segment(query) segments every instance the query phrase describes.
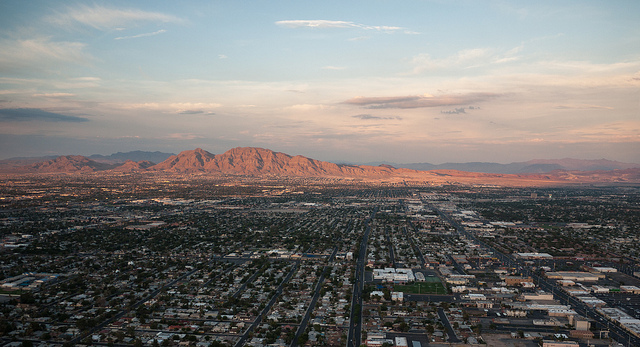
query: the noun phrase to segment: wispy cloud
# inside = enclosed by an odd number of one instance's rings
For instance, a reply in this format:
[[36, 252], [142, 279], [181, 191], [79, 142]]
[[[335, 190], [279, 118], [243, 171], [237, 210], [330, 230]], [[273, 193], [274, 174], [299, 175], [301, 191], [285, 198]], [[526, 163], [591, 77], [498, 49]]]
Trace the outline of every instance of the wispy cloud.
[[65, 93], [59, 92], [61, 93], [45, 93], [33, 94], [34, 97], [40, 97], [53, 98], [57, 98], [70, 97], [75, 96], [75, 94], [69, 93]]
[[79, 63], [83, 64], [92, 59], [88, 53], [84, 52], [85, 44], [79, 42], [57, 41], [52, 41], [48, 38], [42, 37], [22, 40], [0, 40], [0, 71], [12, 71], [16, 69], [28, 68], [39, 69], [56, 64], [70, 62]]
[[468, 109], [469, 110], [479, 109], [479, 107], [471, 106], [467, 107], [462, 107], [456, 108], [452, 110], [442, 110], [441, 113], [444, 114], [466, 114], [466, 110]]
[[329, 108], [329, 106], [320, 104], [298, 104], [290, 106], [289, 106], [284, 109], [302, 112], [311, 111], [324, 110], [328, 108]]
[[614, 108], [612, 107], [596, 105], [588, 105], [584, 104], [582, 105], [558, 105], [554, 108], [559, 109], [577, 109], [581, 110], [590, 109], [598, 109], [611, 110]]
[[481, 102], [501, 96], [501, 94], [491, 93], [470, 93], [468, 94], [442, 95], [438, 96], [426, 95], [398, 96], [386, 97], [357, 97], [344, 101], [343, 103], [352, 105], [361, 106], [371, 109], [377, 109], [396, 108], [400, 109], [423, 108], [461, 105]]
[[333, 66], [325, 66], [321, 69], [330, 70], [345, 70], [346, 68], [347, 67]]
[[348, 39], [350, 41], [362, 41], [367, 40], [371, 38], [370, 36], [358, 36], [360, 37], [356, 37]]
[[175, 140], [191, 140], [203, 138], [203, 136], [197, 134], [191, 133], [171, 133], [173, 134], [169, 134], [165, 137], [168, 139]]
[[461, 50], [454, 54], [444, 58], [434, 58], [429, 54], [425, 53], [414, 56], [411, 61], [414, 66], [413, 73], [420, 73], [426, 71], [454, 68], [470, 68], [487, 65], [496, 64], [502, 64], [516, 61], [520, 59], [519, 53], [524, 49], [523, 44], [505, 52], [496, 52], [496, 50], [485, 48], [477, 48]]
[[0, 120], [5, 121], [36, 121], [59, 122], [84, 122], [90, 120], [86, 118], [61, 114], [33, 108], [9, 108], [7, 109], [0, 109]]
[[196, 114], [194, 113], [188, 113], [191, 112], [200, 112], [204, 113], [209, 112], [208, 110], [220, 107], [223, 105], [216, 103], [193, 103], [189, 102], [175, 103], [171, 103], [167, 104], [163, 103], [152, 102], [149, 103], [122, 104], [120, 107], [127, 109], [138, 109], [157, 110], [161, 110], [173, 113], [177, 113], [181, 114], [185, 112], [184, 114]]
[[128, 36], [116, 37], [115, 40], [132, 39], [144, 37], [154, 36], [160, 34], [165, 33], [167, 30], [162, 29], [157, 31], [148, 33], [144, 33], [131, 36]]
[[442, 110], [441, 113], [446, 114], [466, 114], [465, 106], [460, 108], [456, 108], [453, 110]]
[[425, 71], [431, 70], [444, 69], [454, 67], [468, 67], [477, 64], [481, 61], [486, 61], [490, 54], [489, 49], [477, 48], [475, 49], [469, 49], [460, 51], [455, 54], [445, 58], [437, 59], [432, 58], [430, 54], [421, 54], [414, 56], [411, 62], [414, 66], [413, 73], [419, 73]]
[[54, 87], [63, 89], [78, 88], [92, 88], [97, 87], [101, 85], [102, 79], [97, 77], [79, 77], [77, 78], [72, 78], [65, 80], [56, 81], [54, 84]]
[[199, 114], [210, 115], [215, 115], [215, 113], [213, 112], [201, 110], [182, 110], [178, 112], [178, 114], [187, 115], [195, 115]]
[[391, 26], [376, 26], [368, 25], [347, 21], [323, 20], [282, 20], [275, 23], [276, 25], [289, 28], [318, 28], [322, 29], [331, 28], [355, 28], [367, 30], [390, 32], [404, 30], [408, 33], [413, 33], [401, 27]]
[[369, 114], [358, 114], [360, 115], [355, 115], [351, 117], [363, 120], [402, 120], [402, 117], [396, 116], [376, 116]]
[[81, 5], [76, 7], [69, 7], [66, 12], [52, 15], [45, 19], [50, 22], [63, 27], [71, 28], [77, 25], [82, 25], [91, 27], [102, 30], [109, 29], [119, 29], [124, 26], [138, 23], [142, 21], [152, 22], [173, 23], [179, 23], [185, 21], [175, 16], [158, 12], [153, 12], [136, 9], [126, 9], [110, 8], [98, 5]]

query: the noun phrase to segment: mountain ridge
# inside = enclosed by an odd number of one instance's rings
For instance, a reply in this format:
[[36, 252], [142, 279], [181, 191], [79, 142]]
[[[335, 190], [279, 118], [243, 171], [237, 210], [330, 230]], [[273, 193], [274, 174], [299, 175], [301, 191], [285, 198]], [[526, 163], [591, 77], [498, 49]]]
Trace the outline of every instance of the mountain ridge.
[[317, 160], [299, 155], [294, 156], [284, 153], [256, 147], [237, 147], [220, 154], [213, 154], [201, 148], [180, 152], [157, 164], [142, 160], [137, 162], [129, 160], [121, 164], [111, 164], [100, 162], [81, 156], [61, 156], [56, 158], [11, 169], [4, 173], [66, 173], [73, 174], [96, 173], [140, 173], [149, 172], [173, 174], [237, 175], [259, 177], [276, 177], [280, 176], [354, 179], [402, 183], [407, 181], [443, 184], [494, 184], [498, 185], [600, 183], [640, 183], [640, 168], [588, 171], [575, 171], [557, 169], [554, 162], [545, 161], [529, 162], [530, 166], [553, 168], [550, 172], [509, 174], [499, 173], [484, 173], [447, 169], [423, 171], [383, 164], [377, 166], [340, 164]]
[[557, 170], [576, 171], [583, 171], [614, 170], [635, 168], [639, 168], [640, 164], [627, 163], [605, 159], [594, 159], [596, 160], [584, 159], [565, 158], [561, 159], [535, 159], [523, 162], [514, 162], [506, 164], [491, 162], [474, 162], [433, 164], [429, 163], [416, 163], [402, 164], [386, 162], [375, 162], [364, 164], [369, 165], [385, 164], [393, 166], [397, 168], [407, 168], [421, 171], [438, 170], [442, 169], [446, 170], [451, 169], [469, 172], [488, 173], [516, 174], [529, 173], [545, 173]]
[[[149, 161], [155, 163], [160, 163], [175, 153], [166, 153], [158, 151], [145, 151], [135, 150], [137, 151], [119, 152], [108, 155], [95, 154], [84, 157], [97, 162], [109, 164], [124, 164], [127, 160], [131, 160], [135, 162], [144, 161]], [[14, 157], [0, 160], [0, 171], [5, 171], [10, 168], [14, 168], [28, 165], [55, 159], [62, 156], [68, 156], [66, 155], [51, 155], [49, 156], [27, 157]]]

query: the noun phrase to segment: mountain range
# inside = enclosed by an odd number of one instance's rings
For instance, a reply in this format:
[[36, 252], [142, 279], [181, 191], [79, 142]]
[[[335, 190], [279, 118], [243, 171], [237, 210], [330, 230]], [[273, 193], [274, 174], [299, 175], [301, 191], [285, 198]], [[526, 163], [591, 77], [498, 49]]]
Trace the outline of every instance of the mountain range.
[[[156, 151], [152, 152], [148, 151], [131, 151], [129, 152], [119, 152], [109, 155], [94, 154], [87, 157], [85, 157], [98, 163], [113, 164], [122, 164], [128, 161], [132, 161], [136, 162], [141, 161], [148, 161], [154, 163], [159, 163], [176, 154]], [[5, 172], [12, 169], [37, 163], [44, 162], [58, 158], [59, 156], [42, 156], [40, 157], [17, 157], [1, 160], [0, 161], [0, 172]]]
[[567, 158], [562, 159], [539, 159], [522, 162], [516, 162], [504, 164], [489, 162], [446, 163], [441, 164], [419, 163], [400, 164], [387, 162], [371, 162], [364, 165], [389, 165], [398, 168], [405, 168], [422, 171], [435, 170], [456, 170], [469, 172], [488, 173], [516, 174], [529, 173], [548, 173], [556, 170], [579, 171], [616, 170], [640, 167], [640, 164], [626, 163], [604, 159], [592, 160], [586, 160]]
[[[410, 164], [399, 167], [387, 164], [373, 165], [356, 165], [338, 164], [313, 159], [298, 155], [294, 156], [262, 148], [248, 147], [238, 147], [217, 155], [199, 148], [174, 154], [157, 152], [141, 152], [117, 153], [110, 156], [93, 156], [89, 157], [70, 155], [47, 159], [22, 165], [0, 165], [0, 171], [7, 173], [80, 173], [103, 172], [109, 173], [128, 172], [156, 172], [176, 174], [213, 174], [259, 176], [327, 177], [400, 182], [462, 183], [520, 185], [612, 182], [625, 183], [640, 183], [640, 165], [629, 164], [605, 160], [580, 160], [572, 159], [550, 160], [535, 160], [527, 162], [507, 164], [483, 163], [445, 164], [428, 166], [433, 164]], [[500, 173], [476, 171], [490, 169], [493, 167], [502, 168]], [[153, 157], [163, 159], [158, 165], [145, 158]], [[23, 164], [25, 159], [21, 158]]]
[[137, 162], [140, 161], [148, 161], [153, 163], [157, 163], [161, 162], [165, 160], [169, 157], [176, 154], [172, 153], [165, 153], [158, 151], [151, 152], [147, 151], [141, 151], [137, 151], [123, 152], [118, 152], [107, 156], [95, 154], [88, 157], [90, 159], [100, 162], [116, 164], [117, 163], [123, 163], [129, 160]]

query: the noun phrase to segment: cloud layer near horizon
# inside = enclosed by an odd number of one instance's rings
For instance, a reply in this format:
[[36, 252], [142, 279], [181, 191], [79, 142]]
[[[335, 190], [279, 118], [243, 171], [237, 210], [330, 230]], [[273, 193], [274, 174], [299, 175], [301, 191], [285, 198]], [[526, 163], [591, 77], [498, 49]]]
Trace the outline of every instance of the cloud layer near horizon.
[[7, 121], [16, 121], [20, 122], [27, 121], [62, 122], [85, 122], [90, 120], [86, 118], [68, 115], [38, 109], [22, 108], [13, 109], [5, 108], [7, 109], [0, 108], [0, 120]]
[[0, 157], [38, 155], [55, 151], [68, 154], [73, 143], [81, 155], [143, 149], [175, 152], [200, 147], [220, 152], [235, 146], [255, 146], [327, 160], [342, 161], [392, 160], [409, 162], [488, 161], [506, 162], [548, 157], [604, 158], [640, 163], [640, 38], [634, 13], [640, 13], [640, 3], [537, 2], [520, 6], [492, 0], [484, 4], [408, 1], [399, 7], [390, 3], [349, 2], [256, 4], [248, 8], [235, 3], [172, 3], [115, 1], [75, 4], [65, 1], [0, 2], [0, 142], [22, 144], [1, 146]]
[[471, 93], [463, 95], [445, 95], [435, 96], [431, 95], [413, 96], [379, 97], [357, 97], [344, 101], [345, 104], [356, 105], [372, 109], [381, 108], [398, 108], [402, 109], [417, 108], [428, 108], [448, 106], [466, 105], [486, 101], [495, 98], [500, 97], [500, 94], [492, 93]]

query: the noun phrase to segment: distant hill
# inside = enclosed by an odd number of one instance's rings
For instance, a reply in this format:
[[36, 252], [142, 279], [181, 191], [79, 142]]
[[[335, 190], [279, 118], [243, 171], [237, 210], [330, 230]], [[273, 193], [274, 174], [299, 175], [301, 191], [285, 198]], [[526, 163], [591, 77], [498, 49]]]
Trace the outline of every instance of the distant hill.
[[57, 158], [59, 156], [43, 156], [41, 157], [15, 157], [7, 159], [0, 160], [0, 170], [5, 171], [14, 168], [27, 165], [45, 161]]
[[144, 171], [155, 164], [155, 163], [145, 160], [141, 160], [137, 162], [131, 160], [127, 160], [126, 162], [121, 165], [111, 169], [112, 171], [123, 172], [137, 172]]
[[158, 151], [151, 152], [149, 151], [138, 151], [122, 152], [118, 152], [107, 156], [95, 154], [88, 157], [88, 158], [99, 162], [114, 163], [123, 163], [129, 160], [136, 162], [143, 161], [147, 161], [155, 163], [159, 163], [165, 160], [171, 156], [176, 154], [172, 153], [165, 153]]
[[31, 164], [16, 168], [16, 171], [21, 172], [52, 173], [57, 173], [61, 172], [66, 173], [89, 172], [108, 170], [114, 168], [116, 165], [97, 162], [87, 158], [88, 157], [69, 155], [67, 156], [62, 156], [42, 162]]
[[[486, 173], [507, 174], [544, 173], [548, 173], [557, 170], [577, 171], [620, 170], [640, 167], [640, 164], [626, 163], [604, 159], [594, 160], [586, 160], [566, 158], [564, 159], [539, 159], [522, 162], [516, 162], [505, 164], [486, 162], [446, 163], [441, 164], [419, 163], [401, 164], [395, 163], [379, 162], [399, 168], [405, 168], [422, 171], [435, 170], [456, 170], [470, 172]], [[376, 162], [369, 164], [376, 165], [380, 163]]]
[[[159, 163], [176, 154], [170, 153], [166, 153], [158, 151], [138, 151], [123, 152], [119, 152], [109, 155], [102, 155], [96, 154], [86, 157], [87, 158], [96, 162], [110, 164], [122, 164], [129, 160], [134, 162], [147, 161], [154, 163]], [[44, 156], [40, 157], [17, 157], [1, 160], [0, 161], [0, 171], [6, 171], [32, 164], [48, 161], [58, 158], [60, 156]]]

